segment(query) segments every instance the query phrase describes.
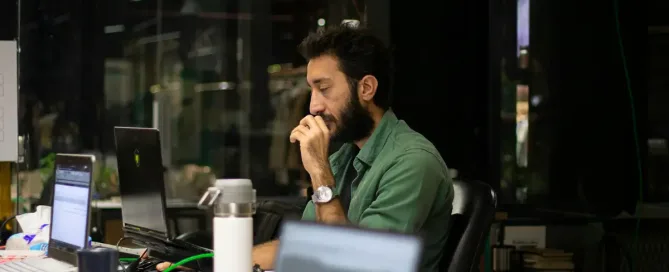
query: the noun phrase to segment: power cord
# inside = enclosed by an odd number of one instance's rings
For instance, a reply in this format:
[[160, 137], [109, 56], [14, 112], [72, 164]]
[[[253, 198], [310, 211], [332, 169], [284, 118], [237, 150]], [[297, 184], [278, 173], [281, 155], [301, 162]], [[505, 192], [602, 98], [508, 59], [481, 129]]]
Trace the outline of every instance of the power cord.
[[120, 243], [125, 240], [130, 239], [132, 238], [129, 237], [123, 237], [119, 239], [116, 244], [116, 249], [119, 253], [120, 252], [119, 247], [120, 247]]
[[[619, 0], [613, 0], [615, 25], [617, 37], [626, 83], [626, 87], [630, 101], [630, 105], [632, 124], [632, 128], [635, 148], [637, 159], [637, 165], [639, 184], [639, 199], [636, 208], [635, 214], [637, 218], [633, 239], [633, 247], [638, 247], [638, 242], [640, 230], [640, 225], [641, 219], [639, 215], [639, 209], [643, 201], [643, 171], [641, 153], [641, 148], [639, 142], [639, 137], [635, 101], [631, 86], [631, 80], [623, 43], [619, 15]], [[632, 268], [634, 268], [632, 264]]]
[[182, 260], [178, 262], [173, 264], [162, 272], [169, 272], [173, 270], [178, 268], [178, 267], [190, 262], [193, 261], [206, 258], [213, 258], [214, 254], [212, 253], [203, 253], [205, 254], [200, 254], [189, 257]]
[[3, 234], [6, 229], [6, 226], [11, 220], [16, 218], [16, 215], [12, 215], [3, 221], [3, 222], [0, 226], [0, 244], [2, 241], [2, 232]]

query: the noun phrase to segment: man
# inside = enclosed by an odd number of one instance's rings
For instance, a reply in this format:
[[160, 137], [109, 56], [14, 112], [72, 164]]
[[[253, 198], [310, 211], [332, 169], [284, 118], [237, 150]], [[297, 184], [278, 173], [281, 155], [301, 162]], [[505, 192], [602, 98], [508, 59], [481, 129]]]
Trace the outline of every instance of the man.
[[[391, 85], [390, 60], [389, 52], [380, 40], [361, 29], [339, 26], [309, 35], [300, 45], [301, 51], [308, 61], [307, 80], [312, 92], [310, 107], [311, 115], [305, 116], [292, 131], [289, 140], [293, 143], [299, 143], [304, 168], [310, 174], [314, 195], [304, 211], [302, 220], [310, 220], [330, 224], [352, 224], [372, 228], [420, 234], [424, 236], [425, 249], [420, 271], [436, 271], [447, 235], [447, 227], [452, 207], [453, 189], [445, 164], [434, 146], [420, 134], [412, 130], [389, 109]], [[274, 241], [254, 247], [252, 259], [264, 269], [272, 269], [279, 241]], [[328, 159], [329, 145], [332, 140], [346, 143]], [[314, 239], [327, 239], [327, 237], [314, 237]]]

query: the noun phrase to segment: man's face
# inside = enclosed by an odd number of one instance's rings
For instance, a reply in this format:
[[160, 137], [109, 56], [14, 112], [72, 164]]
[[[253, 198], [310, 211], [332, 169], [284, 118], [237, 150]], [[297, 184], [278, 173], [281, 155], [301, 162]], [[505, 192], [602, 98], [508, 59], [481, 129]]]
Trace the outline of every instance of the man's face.
[[374, 124], [370, 114], [360, 102], [357, 92], [358, 88], [357, 84], [351, 84], [347, 79], [345, 74], [340, 71], [336, 58], [328, 55], [324, 55], [310, 60], [307, 67], [307, 79], [308, 83], [311, 87], [312, 92], [310, 104], [310, 113], [313, 115], [318, 115], [322, 117], [331, 133], [333, 141], [350, 142], [360, 140], [366, 137], [370, 134]]

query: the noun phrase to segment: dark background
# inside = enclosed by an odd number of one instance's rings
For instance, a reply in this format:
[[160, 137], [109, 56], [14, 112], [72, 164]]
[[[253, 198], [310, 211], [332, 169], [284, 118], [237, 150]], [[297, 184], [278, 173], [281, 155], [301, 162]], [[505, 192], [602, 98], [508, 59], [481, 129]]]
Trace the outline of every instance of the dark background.
[[[646, 46], [645, 22], [641, 18], [648, 17], [648, 25], [667, 25], [659, 6], [644, 8], [630, 1], [620, 1], [620, 33], [616, 31], [613, 1], [590, 1], [561, 0], [557, 1], [533, 1], [531, 7], [531, 54], [543, 67], [541, 80], [548, 90], [544, 104], [531, 110], [538, 117], [532, 122], [531, 143], [543, 159], [530, 162], [529, 168], [539, 175], [548, 188], [548, 193], [528, 198], [528, 206], [613, 216], [623, 210], [633, 213], [641, 188], [644, 201], [665, 201], [669, 196], [668, 180], [645, 175], [648, 155], [646, 142], [649, 137], [667, 138], [667, 85], [660, 72], [650, 72], [648, 66], [661, 69], [667, 50], [659, 46], [666, 43], [665, 34], [650, 35]], [[450, 167], [458, 170], [460, 179], [486, 181], [498, 190], [504, 191], [500, 184], [501, 141], [509, 126], [500, 120], [502, 73], [521, 81], [532, 81], [536, 76], [519, 70], [513, 59], [515, 47], [515, 1], [392, 1], [388, 2], [368, 0], [366, 11], [369, 25], [389, 42], [395, 53], [396, 79], [394, 108], [398, 115], [435, 144]], [[67, 118], [80, 125], [81, 145], [89, 149], [108, 149], [109, 134], [104, 123], [103, 58], [122, 55], [124, 36], [104, 35], [101, 30], [106, 25], [125, 24], [127, 28], [156, 14], [155, 1], [56, 1], [22, 0], [21, 5], [21, 106], [23, 110], [39, 100], [47, 105], [59, 100]], [[225, 1], [208, 8], [233, 13], [249, 11], [260, 19], [242, 22], [230, 19], [226, 37], [238, 37], [241, 24], [248, 24], [252, 38], [259, 42], [252, 51], [255, 65], [251, 77], [261, 83], [267, 81], [264, 65], [281, 62], [303, 62], [293, 49], [317, 16], [343, 17], [334, 7], [341, 4], [351, 11], [349, 1], [331, 1], [328, 7], [323, 1], [273, 1], [270, 8], [252, 0], [252, 7], [240, 6], [234, 1]], [[4, 2], [0, 8], [0, 39], [16, 39], [18, 20], [14, 3]], [[617, 36], [622, 35], [634, 103], [640, 158], [635, 143], [630, 95]], [[190, 29], [197, 28], [208, 22], [183, 16], [164, 24], [166, 29], [183, 29], [185, 40]], [[253, 107], [264, 108], [268, 102], [262, 84], [257, 84]], [[31, 131], [29, 110], [22, 114], [21, 129], [23, 133]], [[513, 193], [502, 193], [502, 202], [509, 207], [516, 207]], [[260, 124], [268, 114], [258, 109], [250, 114]], [[665, 175], [661, 156], [656, 175]], [[172, 1], [173, 10], [178, 10], [181, 1]], [[640, 159], [644, 174], [641, 178], [637, 165]], [[646, 58], [658, 60], [652, 65], [647, 65]], [[262, 41], [272, 45], [268, 51]], [[652, 5], [667, 5], [656, 0]], [[654, 82], [652, 91], [647, 82]], [[292, 20], [283, 20], [287, 14]]]

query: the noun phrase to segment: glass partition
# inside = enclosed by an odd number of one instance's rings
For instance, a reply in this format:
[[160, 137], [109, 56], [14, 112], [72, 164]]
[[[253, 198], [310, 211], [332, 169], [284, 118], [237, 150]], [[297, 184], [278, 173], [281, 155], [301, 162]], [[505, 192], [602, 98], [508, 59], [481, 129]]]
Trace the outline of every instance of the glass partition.
[[54, 154], [60, 152], [96, 154], [97, 158], [94, 177], [96, 199], [117, 200], [119, 194], [113, 128], [117, 126], [154, 127], [160, 129], [163, 163], [167, 169], [165, 177], [167, 197], [195, 201], [215, 178], [251, 178], [260, 196], [301, 196], [308, 182], [300, 161], [298, 148], [288, 142], [288, 133], [308, 111], [309, 89], [305, 82], [305, 62], [297, 52], [297, 45], [310, 31], [346, 21], [360, 22], [365, 18], [365, 1], [272, 1], [258, 0], [210, 1], [206, 0], [152, 1], [45, 2], [34, 0], [21, 0], [21, 9], [22, 84], [21, 93], [21, 135], [26, 137], [27, 162], [22, 165], [20, 179], [27, 191], [30, 205], [49, 202], [42, 189], [52, 178]]

